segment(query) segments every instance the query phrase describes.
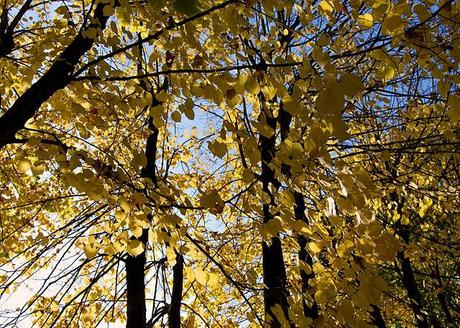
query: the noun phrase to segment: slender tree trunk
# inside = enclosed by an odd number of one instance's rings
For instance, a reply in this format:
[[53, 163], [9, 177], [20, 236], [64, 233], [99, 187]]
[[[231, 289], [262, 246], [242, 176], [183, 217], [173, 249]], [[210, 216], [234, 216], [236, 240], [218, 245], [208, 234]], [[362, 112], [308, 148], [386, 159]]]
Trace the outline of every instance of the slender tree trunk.
[[[93, 28], [104, 30], [109, 17], [104, 12], [105, 3], [99, 3], [95, 8], [94, 13], [90, 20], [93, 22], [81, 29], [72, 41], [58, 57], [45, 74], [32, 84], [15, 102], [6, 113], [0, 117], [0, 149], [15, 140], [15, 135], [19, 130], [23, 129], [26, 122], [33, 117], [43, 103], [49, 99], [55, 92], [66, 87], [71, 81], [71, 75], [75, 66], [86, 52], [90, 50], [94, 43], [94, 40], [84, 36], [84, 32]], [[119, 6], [119, 2], [115, 0], [115, 6]]]
[[[281, 324], [275, 316], [272, 310], [273, 306], [280, 305], [285, 315], [288, 320], [288, 307], [286, 281], [286, 273], [282, 250], [281, 241], [278, 236], [274, 236], [268, 244], [265, 240], [262, 245], [263, 263], [263, 271], [265, 288], [264, 291], [264, 303], [265, 313], [269, 315], [272, 319], [270, 323], [270, 327], [281, 327]], [[266, 137], [261, 134], [259, 140], [259, 149], [261, 153], [262, 165], [261, 179], [263, 187], [263, 191], [269, 195], [271, 199], [270, 204], [263, 204], [263, 222], [266, 223], [273, 219], [273, 215], [270, 208], [274, 205], [270, 187], [270, 185], [277, 189], [278, 182], [275, 179], [274, 172], [269, 165], [274, 157], [276, 136]], [[275, 131], [276, 127], [276, 121], [270, 113], [262, 111], [261, 118], [265, 115], [266, 124]]]
[[183, 279], [184, 259], [181, 253], [176, 253], [176, 263], [173, 267], [173, 287], [172, 291], [171, 302], [169, 310], [169, 328], [180, 328], [181, 324], [180, 309], [182, 300], [183, 284]]
[[271, 316], [272, 320], [270, 324], [271, 327], [281, 327], [280, 323], [273, 313], [272, 308], [276, 305], [280, 305], [287, 319], [288, 317], [288, 308], [286, 282], [286, 274], [285, 270], [281, 244], [279, 237], [273, 237], [271, 240], [271, 245], [269, 245], [265, 242], [263, 242], [263, 266], [265, 290], [264, 291], [264, 302], [265, 312]]
[[[305, 236], [299, 235], [298, 239], [298, 243], [300, 248], [299, 253], [299, 260], [304, 262], [312, 268], [313, 264], [313, 259], [307, 250], [308, 240]], [[294, 195], [295, 203], [295, 214], [296, 218], [308, 223], [305, 214], [305, 205], [303, 197], [301, 193], [295, 191]], [[302, 284], [302, 293], [308, 293], [311, 288], [310, 282], [314, 277], [314, 272], [307, 273], [302, 270], [300, 274], [301, 274]], [[304, 300], [304, 314], [307, 318], [316, 319], [318, 316], [318, 304], [314, 300], [312, 305], [308, 305]]]
[[441, 276], [439, 268], [438, 260], [436, 260], [435, 271], [433, 274], [437, 282], [438, 289], [442, 291], [437, 293], [437, 297], [440, 304], [442, 310], [443, 310], [446, 320], [447, 323], [452, 324], [453, 322], [451, 314], [449, 309], [448, 302], [446, 297], [446, 293], [442, 290], [443, 285], [442, 283]]
[[[409, 258], [405, 257], [404, 251], [400, 251], [397, 255], [399, 261], [401, 266], [402, 280], [404, 286], [406, 290], [415, 319], [417, 327], [422, 328], [427, 328], [429, 327], [426, 313], [423, 309], [423, 300], [417, 284], [415, 278], [412, 266]], [[409, 242], [409, 231], [405, 229], [400, 229], [399, 234], [407, 245]]]
[[[127, 319], [126, 328], [146, 328], [146, 316], [145, 293], [145, 266], [146, 260], [145, 251], [136, 257], [128, 255], [126, 262], [127, 295]], [[142, 234], [147, 236], [147, 230]]]
[[[146, 316], [145, 289], [145, 274], [146, 254], [145, 250], [141, 254], [136, 257], [128, 255], [126, 262], [127, 296], [127, 319], [126, 328], [146, 328], [147, 323]], [[148, 123], [150, 133], [147, 139], [146, 144], [145, 154], [147, 158], [147, 164], [141, 171], [141, 176], [145, 178], [150, 178], [155, 185], [157, 182], [155, 168], [158, 134], [158, 129], [154, 126], [152, 118], [149, 116]], [[144, 229], [142, 235], [139, 239], [146, 247], [148, 242], [148, 229]], [[152, 222], [152, 217], [149, 213], [148, 218], [149, 222]]]
[[[284, 105], [282, 101], [280, 101], [280, 105], [279, 118], [281, 141], [287, 140], [290, 130], [290, 125], [292, 121], [292, 115], [284, 110]], [[304, 262], [312, 267], [313, 263], [313, 259], [307, 249], [309, 239], [302, 235], [300, 233], [297, 238], [300, 249], [299, 252], [299, 260]], [[305, 222], [308, 224], [308, 220], [305, 214], [305, 204], [303, 196], [300, 192], [294, 191], [294, 197], [295, 203], [294, 210], [295, 218]], [[303, 304], [303, 310], [305, 317], [313, 320], [318, 317], [318, 304], [314, 301], [310, 306], [304, 299]], [[313, 271], [307, 274], [307, 273], [301, 270], [302, 288], [302, 293], [308, 293], [311, 288], [310, 282], [314, 277]], [[290, 177], [292, 176], [291, 167], [283, 163], [282, 166], [282, 172], [285, 176]]]
[[[429, 328], [426, 312], [423, 309], [423, 303], [422, 296], [418, 288], [411, 263], [409, 258], [405, 257], [404, 250], [400, 250], [397, 255], [398, 262], [400, 263], [401, 268], [402, 282], [409, 299], [411, 309], [412, 309], [417, 327], [422, 328]], [[405, 201], [405, 197], [401, 197], [394, 191], [390, 196], [391, 200], [398, 204], [397, 211], [400, 216], [403, 214], [403, 209]], [[407, 246], [410, 241], [410, 232], [405, 226], [398, 225], [396, 231]]]
[[417, 327], [422, 328], [429, 328], [426, 315], [423, 311], [423, 307], [422, 298], [417, 285], [415, 279], [413, 271], [410, 260], [405, 256], [403, 252], [398, 252], [398, 258], [401, 265], [402, 278], [403, 284], [406, 290], [411, 306], [411, 308], [414, 314], [417, 326]]
[[386, 325], [384, 319], [378, 306], [374, 305], [371, 305], [372, 311], [370, 312], [371, 316], [372, 323], [377, 327], [380, 328], [386, 328]]

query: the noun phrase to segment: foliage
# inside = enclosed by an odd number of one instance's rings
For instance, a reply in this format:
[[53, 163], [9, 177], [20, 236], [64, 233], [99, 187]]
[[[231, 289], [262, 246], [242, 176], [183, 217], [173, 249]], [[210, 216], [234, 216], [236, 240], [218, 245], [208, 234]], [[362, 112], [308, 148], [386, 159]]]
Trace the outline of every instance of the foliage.
[[[158, 0], [33, 1], [4, 0], [0, 7], [0, 182], [0, 296], [5, 307], [0, 316], [5, 326], [26, 325], [40, 327], [90, 327], [121, 324], [131, 327], [239, 327], [368, 327], [457, 327], [460, 323], [460, 235], [459, 107], [460, 1], [323, 0], [319, 1], [245, 0], [210, 1]], [[29, 285], [34, 294], [16, 309], [8, 304]]]

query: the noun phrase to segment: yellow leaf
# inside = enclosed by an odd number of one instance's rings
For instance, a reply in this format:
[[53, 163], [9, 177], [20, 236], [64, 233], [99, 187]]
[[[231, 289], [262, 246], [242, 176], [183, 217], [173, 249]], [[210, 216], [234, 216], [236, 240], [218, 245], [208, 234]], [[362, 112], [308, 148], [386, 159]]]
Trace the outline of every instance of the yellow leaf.
[[302, 261], [300, 261], [299, 264], [299, 269], [304, 272], [304, 273], [308, 275], [312, 273], [312, 269], [310, 265]]
[[243, 171], [242, 176], [243, 181], [246, 183], [250, 183], [254, 180], [254, 176], [251, 170], [245, 168]]
[[369, 29], [372, 27], [373, 23], [373, 17], [371, 14], [367, 13], [367, 14], [360, 15], [358, 18], [358, 23], [361, 28], [365, 30]]
[[113, 7], [110, 5], [105, 5], [103, 9], [103, 15], [106, 16], [111, 16], [114, 12], [115, 11]]
[[220, 158], [223, 158], [227, 152], [228, 149], [226, 144], [217, 141], [213, 141], [208, 143], [208, 149], [215, 155]]
[[127, 249], [128, 254], [135, 257], [139, 255], [144, 251], [144, 247], [142, 242], [136, 239], [134, 239], [129, 241]]
[[84, 248], [84, 252], [87, 258], [90, 259], [94, 257], [97, 253], [97, 249], [94, 243], [87, 243]]
[[330, 61], [330, 58], [327, 53], [324, 52], [321, 48], [322, 47], [314, 46], [312, 52], [313, 59], [320, 65], [323, 67], [327, 65]]
[[276, 94], [276, 88], [270, 85], [267, 85], [262, 88], [262, 93], [263, 93], [266, 100], [270, 100], [273, 99]]
[[342, 226], [344, 225], [344, 221], [341, 217], [333, 215], [329, 217], [329, 220], [332, 225], [337, 226]]
[[395, 69], [390, 65], [384, 65], [380, 67], [378, 71], [380, 78], [384, 80], [385, 81], [387, 81], [393, 78], [395, 74]]
[[344, 107], [344, 95], [339, 90], [339, 88], [328, 88], [320, 91], [318, 96], [316, 100], [316, 107], [319, 114], [341, 114]]
[[184, 112], [186, 116], [189, 120], [194, 120], [195, 116], [194, 110], [192, 108], [188, 108], [186, 107], [184, 111]]
[[210, 209], [215, 207], [217, 205], [222, 205], [223, 207], [223, 201], [220, 196], [217, 190], [213, 189], [203, 194], [202, 194], [200, 198], [200, 204], [202, 207]]
[[291, 223], [290, 224], [293, 229], [297, 232], [305, 236], [310, 236], [314, 233], [313, 232], [310, 228], [306, 222], [300, 220], [296, 220]]
[[176, 264], [176, 253], [175, 249], [171, 247], [167, 247], [166, 250], [166, 254], [168, 265], [173, 266]]
[[171, 118], [176, 122], [180, 122], [181, 120], [181, 115], [179, 111], [175, 111], [171, 114]]
[[246, 81], [244, 86], [246, 91], [252, 94], [258, 94], [260, 91], [260, 86], [257, 80], [253, 75], [249, 75]]
[[322, 247], [320, 243], [316, 242], [310, 242], [309, 245], [310, 250], [314, 253], [319, 253], [321, 251]]
[[254, 127], [258, 130], [261, 135], [267, 138], [271, 138], [274, 134], [275, 132], [273, 128], [269, 127], [266, 123], [262, 122], [257, 122], [253, 121], [252, 123]]
[[220, 286], [219, 277], [216, 273], [210, 273], [208, 283], [210, 287], [214, 288], [218, 288]]
[[448, 103], [449, 109], [448, 107], [447, 115], [452, 122], [455, 123], [459, 121], [460, 121], [460, 96], [450, 95], [449, 98]]
[[32, 165], [30, 161], [26, 159], [23, 159], [19, 161], [18, 165], [18, 169], [23, 173], [31, 169]]
[[31, 169], [33, 174], [35, 175], [39, 175], [43, 173], [45, 169], [45, 166], [42, 164], [38, 164], [40, 163], [36, 162], [32, 165]]
[[67, 13], [68, 13], [68, 9], [67, 6], [59, 6], [61, 7], [57, 7], [54, 11], [58, 14], [63, 15]]
[[354, 309], [352, 304], [351, 301], [345, 299], [337, 310], [338, 314], [343, 318], [345, 323], [351, 323], [354, 315]]
[[335, 292], [335, 287], [332, 282], [328, 281], [324, 285], [320, 285], [320, 287], [315, 293], [314, 297], [316, 301], [320, 304], [324, 304], [329, 301], [329, 300], [334, 299], [336, 291]]
[[57, 312], [59, 311], [59, 307], [58, 304], [54, 303], [52, 303], [50, 307], [51, 312]]
[[83, 33], [85, 37], [89, 39], [93, 39], [93, 40], [97, 38], [97, 29], [95, 28], [89, 28], [91, 29], [84, 30]]
[[172, 227], [174, 227], [179, 224], [180, 224], [182, 220], [178, 215], [174, 214], [170, 215], [167, 215], [163, 217], [162, 216], [162, 221], [166, 224]]
[[280, 218], [279, 217], [275, 217], [264, 224], [264, 229], [267, 234], [271, 236], [276, 236], [282, 229], [282, 222]]
[[385, 19], [382, 25], [382, 32], [387, 35], [392, 35], [398, 32], [403, 26], [403, 22], [400, 16], [398, 15], [392, 15]]
[[208, 277], [206, 273], [206, 272], [201, 269], [196, 269], [194, 272], [195, 277], [196, 281], [202, 285], [206, 285], [206, 284]]
[[340, 84], [340, 87], [343, 93], [348, 96], [354, 96], [358, 94], [364, 90], [364, 87], [362, 82], [360, 78], [356, 75], [349, 73], [345, 73], [342, 78], [342, 80]]
[[282, 328], [289, 327], [290, 327], [289, 323], [287, 320], [282, 308], [281, 308], [280, 304], [277, 304], [271, 308], [272, 312], [275, 316], [277, 320], [281, 325]]
[[318, 8], [321, 14], [325, 16], [331, 15], [333, 13], [334, 9], [334, 8], [329, 1], [325, 0], [322, 0], [318, 6]]
[[104, 252], [109, 255], [113, 255], [118, 252], [116, 250], [113, 246], [114, 245], [109, 244], [104, 247]]

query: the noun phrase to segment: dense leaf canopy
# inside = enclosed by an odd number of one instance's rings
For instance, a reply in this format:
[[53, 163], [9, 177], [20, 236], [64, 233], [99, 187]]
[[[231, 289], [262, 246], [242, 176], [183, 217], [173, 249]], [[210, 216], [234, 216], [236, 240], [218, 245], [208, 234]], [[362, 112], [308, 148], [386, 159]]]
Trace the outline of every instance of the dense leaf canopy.
[[460, 323], [460, 1], [447, 0], [174, 0], [1, 0], [0, 11], [0, 323], [5, 327], [238, 327], [458, 327]]

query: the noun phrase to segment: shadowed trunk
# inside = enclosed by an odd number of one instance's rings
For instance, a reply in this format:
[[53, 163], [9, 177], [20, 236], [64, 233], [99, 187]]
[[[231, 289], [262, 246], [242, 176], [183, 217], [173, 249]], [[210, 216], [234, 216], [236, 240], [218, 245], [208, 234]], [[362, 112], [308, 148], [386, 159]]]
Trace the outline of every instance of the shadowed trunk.
[[[136, 257], [128, 255], [126, 261], [127, 296], [127, 319], [126, 328], [146, 328], [146, 316], [145, 293], [145, 266], [146, 260], [145, 251]], [[148, 230], [145, 229], [140, 239], [143, 242], [147, 242]]]
[[[280, 105], [279, 117], [281, 141], [287, 140], [290, 130], [290, 126], [292, 119], [292, 115], [285, 110], [283, 102], [281, 100]], [[297, 239], [300, 249], [298, 254], [299, 260], [304, 262], [312, 268], [313, 260], [307, 249], [309, 239], [299, 233]], [[300, 192], [295, 191], [293, 192], [295, 201], [294, 210], [295, 218], [308, 224], [308, 220], [305, 214], [305, 204], [303, 196]], [[313, 320], [318, 317], [318, 305], [315, 300], [311, 305], [307, 304], [307, 300], [303, 300], [303, 310], [305, 317], [310, 318]], [[313, 271], [307, 273], [301, 269], [300, 273], [302, 281], [302, 291], [305, 295], [311, 289], [310, 282], [314, 277]], [[288, 177], [292, 177], [291, 167], [288, 165], [283, 163], [281, 169], [283, 174]]]
[[[272, 308], [276, 305], [280, 305], [287, 319], [288, 317], [288, 308], [286, 280], [286, 273], [282, 250], [281, 241], [278, 236], [273, 236], [269, 244], [264, 240], [262, 247], [263, 258], [264, 292], [264, 307], [265, 311], [272, 319], [270, 325], [272, 327], [281, 327], [281, 324], [273, 313]], [[270, 209], [274, 205], [273, 198], [271, 194], [270, 185], [276, 188], [278, 184], [274, 176], [274, 172], [269, 165], [274, 157], [276, 137], [274, 133], [272, 137], [266, 137], [261, 134], [259, 138], [259, 149], [261, 153], [262, 164], [261, 179], [263, 191], [271, 197], [270, 204], [263, 204], [263, 223], [266, 223], [273, 219], [273, 215]], [[267, 125], [275, 131], [276, 127], [276, 120], [268, 111], [261, 113], [260, 118], [265, 117]]]
[[411, 263], [409, 259], [405, 256], [403, 251], [400, 251], [397, 256], [399, 261], [401, 265], [402, 281], [407, 293], [408, 298], [409, 296], [410, 305], [415, 317], [417, 327], [422, 328], [429, 328], [426, 315], [423, 310], [422, 298], [415, 279]]
[[[145, 274], [146, 254], [145, 250], [141, 254], [136, 257], [128, 255], [126, 262], [127, 296], [127, 319], [126, 328], [146, 328], [147, 323], [146, 318], [145, 289]], [[148, 120], [148, 125], [150, 132], [146, 142], [145, 154], [147, 159], [147, 164], [141, 171], [141, 176], [145, 178], [150, 178], [155, 185], [157, 183], [155, 162], [156, 158], [158, 136], [159, 130], [153, 125], [153, 120], [150, 116]], [[148, 238], [148, 229], [144, 229], [142, 235], [139, 239], [147, 248]], [[150, 213], [148, 217], [149, 222], [153, 221]]]
[[[90, 50], [94, 43], [93, 39], [84, 37], [84, 33], [89, 30], [97, 28], [103, 30], [105, 29], [107, 21], [110, 16], [104, 15], [103, 9], [106, 3], [99, 3], [94, 10], [94, 14], [91, 18], [92, 23], [80, 31], [66, 48], [59, 56], [44, 75], [40, 78], [20, 96], [8, 111], [0, 117], [0, 148], [15, 141], [15, 133], [24, 128], [24, 124], [33, 117], [43, 103], [49, 99], [55, 92], [66, 87], [72, 80], [71, 75], [75, 66], [86, 52]], [[115, 6], [119, 5], [119, 1], [115, 1]]]
[[[426, 313], [423, 309], [423, 302], [422, 297], [417, 285], [414, 274], [410, 259], [405, 256], [404, 251], [399, 251], [397, 257], [401, 266], [402, 281], [407, 293], [408, 298], [409, 296], [410, 305], [414, 315], [417, 327], [422, 328], [427, 328], [429, 327], [427, 318]], [[400, 229], [399, 234], [407, 245], [409, 242], [409, 231], [406, 229]]]
[[386, 328], [386, 325], [380, 310], [378, 306], [374, 305], [371, 305], [372, 311], [370, 312], [371, 316], [372, 323], [377, 327], [380, 328]]
[[180, 328], [181, 324], [180, 310], [182, 299], [183, 284], [183, 280], [184, 258], [180, 253], [176, 253], [176, 263], [173, 267], [173, 286], [172, 291], [171, 302], [169, 310], [169, 328]]
[[[309, 239], [302, 235], [299, 235], [298, 239], [298, 243], [300, 248], [299, 253], [299, 260], [304, 262], [309, 265], [311, 269], [310, 273], [306, 273], [305, 271], [301, 270], [302, 288], [302, 293], [308, 293], [311, 288], [310, 283], [311, 280], [314, 279], [314, 273], [312, 269], [313, 265], [313, 260], [307, 249]], [[295, 214], [296, 218], [303, 221], [308, 223], [305, 214], [305, 205], [303, 197], [300, 193], [296, 192], [294, 193], [295, 205]], [[304, 300], [303, 308], [305, 317], [315, 320], [318, 316], [318, 305], [314, 299], [313, 304], [309, 305]]]
[[[417, 285], [410, 259], [404, 254], [404, 250], [402, 250], [397, 253], [397, 258], [400, 266], [402, 282], [405, 289], [415, 318], [416, 326], [420, 328], [429, 328], [426, 312], [423, 309], [423, 304], [422, 297]], [[402, 215], [405, 201], [405, 197], [401, 197], [395, 192], [390, 193], [390, 199], [397, 204], [397, 211], [400, 216]], [[410, 233], [406, 226], [397, 225], [397, 234], [399, 235], [406, 245], [408, 245], [410, 241]]]

